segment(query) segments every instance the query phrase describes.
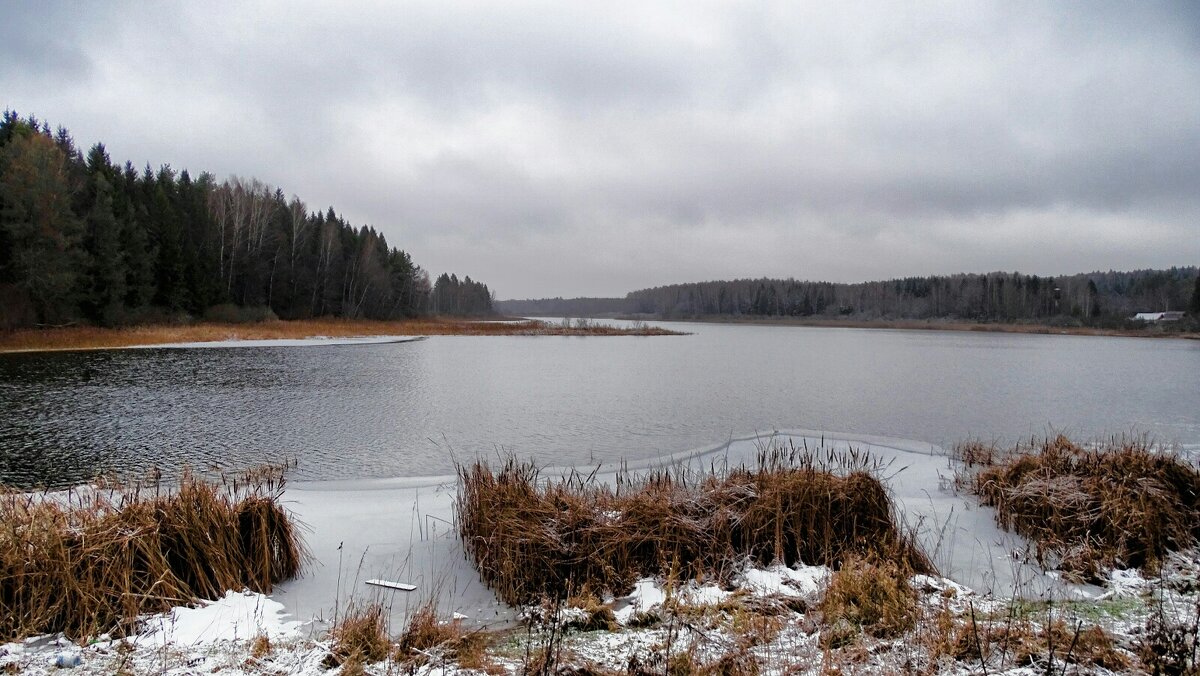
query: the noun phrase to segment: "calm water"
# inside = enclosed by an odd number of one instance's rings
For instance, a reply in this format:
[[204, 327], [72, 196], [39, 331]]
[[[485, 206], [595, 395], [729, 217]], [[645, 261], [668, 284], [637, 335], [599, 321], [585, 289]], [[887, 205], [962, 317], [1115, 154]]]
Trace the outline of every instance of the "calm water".
[[919, 439], [944, 446], [969, 437], [1009, 440], [1054, 429], [1086, 436], [1137, 431], [1196, 450], [1200, 444], [1200, 341], [717, 325], [677, 325], [694, 336], [646, 338], [434, 337], [422, 342], [366, 346], [113, 351], [0, 356], [0, 481], [22, 484], [70, 482], [104, 470], [217, 465], [232, 469], [287, 458], [299, 460], [296, 477], [310, 479], [449, 474], [455, 459], [510, 450], [552, 464], [575, 464], [620, 458], [639, 459], [721, 442], [732, 434], [788, 428], [824, 429]]

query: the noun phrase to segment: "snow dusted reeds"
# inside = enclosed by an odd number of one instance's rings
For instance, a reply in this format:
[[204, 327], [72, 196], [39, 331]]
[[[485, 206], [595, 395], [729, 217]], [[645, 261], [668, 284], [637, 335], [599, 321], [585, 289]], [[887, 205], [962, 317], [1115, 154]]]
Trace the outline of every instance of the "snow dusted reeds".
[[12, 492], [0, 494], [0, 641], [59, 631], [76, 639], [105, 633], [128, 634], [138, 617], [202, 599], [216, 599], [230, 589], [269, 592], [275, 583], [296, 576], [308, 558], [296, 524], [279, 503], [283, 485], [283, 467], [267, 467], [240, 475], [206, 481], [186, 472], [177, 482], [166, 486], [155, 482], [81, 487], [62, 492], [38, 494]]
[[460, 467], [457, 518], [464, 547], [485, 582], [506, 602], [519, 605], [586, 594], [618, 596], [627, 593], [641, 576], [669, 576], [679, 579], [729, 579], [748, 559], [761, 564], [821, 564], [836, 567], [852, 556], [868, 556], [893, 561], [909, 574], [933, 572], [929, 560], [897, 524], [892, 501], [867, 455], [827, 454], [777, 445], [762, 449], [756, 466], [698, 472], [675, 468], [652, 471], [642, 476], [620, 475], [614, 488], [577, 473], [556, 479], [541, 476], [537, 467], [510, 457], [494, 472], [484, 461]]
[[1200, 471], [1176, 454], [1142, 439], [1112, 439], [1105, 443], [1084, 446], [1062, 435], [1020, 444], [1006, 452], [976, 441], [959, 445], [956, 451], [966, 468], [958, 477], [958, 483], [979, 496], [981, 503], [995, 508], [998, 525], [1032, 540], [1039, 564], [1059, 569], [1083, 581], [1101, 581], [1107, 570], [1115, 568], [1144, 568], [1153, 571], [1168, 553], [1194, 546], [1200, 537]]

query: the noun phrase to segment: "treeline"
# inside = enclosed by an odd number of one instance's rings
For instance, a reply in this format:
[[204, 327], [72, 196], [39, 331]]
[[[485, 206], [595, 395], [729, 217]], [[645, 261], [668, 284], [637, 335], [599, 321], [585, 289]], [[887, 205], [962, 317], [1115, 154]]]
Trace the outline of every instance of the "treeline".
[[630, 292], [625, 298], [584, 298], [499, 301], [497, 308], [507, 314], [568, 316], [637, 315], [669, 319], [729, 316], [842, 318], [860, 320], [933, 320], [983, 322], [1023, 322], [1064, 325], [1124, 327], [1135, 313], [1144, 311], [1187, 310], [1193, 324], [1200, 315], [1200, 270], [1195, 267], [1178, 267], [1165, 270], [1110, 271], [1051, 277], [1001, 272], [906, 278], [853, 284], [760, 278], [670, 285]]
[[493, 296], [486, 285], [472, 280], [469, 276], [460, 281], [455, 274], [442, 274], [435, 282], [431, 298], [432, 311], [436, 314], [471, 315], [484, 315], [493, 313]]
[[1176, 267], [1165, 270], [1109, 271], [1050, 277], [1001, 272], [906, 278], [853, 284], [772, 279], [747, 279], [672, 285], [631, 292], [626, 299], [629, 313], [652, 314], [666, 318], [729, 315], [793, 317], [844, 317], [858, 319], [941, 319], [980, 322], [1036, 322], [1103, 326], [1123, 324], [1138, 311], [1189, 310], [1200, 314], [1200, 278], [1197, 267]]
[[304, 202], [258, 180], [234, 178], [218, 183], [208, 172], [197, 176], [165, 166], [138, 171], [131, 163], [114, 164], [101, 143], [81, 154], [68, 131], [7, 110], [0, 121], [0, 328], [88, 321], [105, 325], [174, 320], [208, 314], [222, 318], [275, 315], [284, 318], [323, 316], [387, 319], [437, 313], [489, 314], [491, 297], [485, 286], [469, 280], [446, 292], [457, 301], [445, 304], [434, 293], [428, 274], [372, 227], [352, 225], [332, 210], [310, 210]]

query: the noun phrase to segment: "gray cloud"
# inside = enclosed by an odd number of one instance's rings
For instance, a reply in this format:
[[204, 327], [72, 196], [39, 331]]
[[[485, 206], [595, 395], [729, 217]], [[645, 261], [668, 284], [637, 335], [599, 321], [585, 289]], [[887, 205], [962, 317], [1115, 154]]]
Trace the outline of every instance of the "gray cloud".
[[640, 286], [721, 277], [771, 275], [848, 280], [943, 272], [1013, 269], [1044, 274], [1195, 263], [1200, 259], [1200, 13], [1188, 2], [1055, 4], [996, 1], [899, 7], [874, 3], [655, 4], [459, 3], [353, 4], [17, 5], [0, 31], [0, 104], [70, 127], [82, 146], [103, 139], [115, 158], [260, 177], [320, 208], [330, 204], [354, 221], [373, 224], [435, 274], [447, 269], [485, 280], [503, 297], [620, 293]]

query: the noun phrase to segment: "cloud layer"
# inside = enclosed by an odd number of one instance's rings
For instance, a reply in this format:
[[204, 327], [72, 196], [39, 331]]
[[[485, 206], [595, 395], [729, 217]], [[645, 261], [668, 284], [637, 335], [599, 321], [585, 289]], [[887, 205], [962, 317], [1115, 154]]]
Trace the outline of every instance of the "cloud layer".
[[1200, 14], [1191, 3], [1031, 3], [1001, 1], [900, 6], [853, 2], [756, 4], [536, 3], [224, 4], [27, 4], [9, 8], [0, 31], [0, 105], [68, 126], [83, 146], [102, 139], [114, 158], [259, 177], [321, 208], [330, 204], [355, 222], [373, 224], [432, 272], [454, 271], [487, 281], [500, 297], [610, 295], [661, 283], [760, 275], [851, 281], [905, 275], [1001, 269], [1047, 274], [1198, 263], [1200, 256]]

